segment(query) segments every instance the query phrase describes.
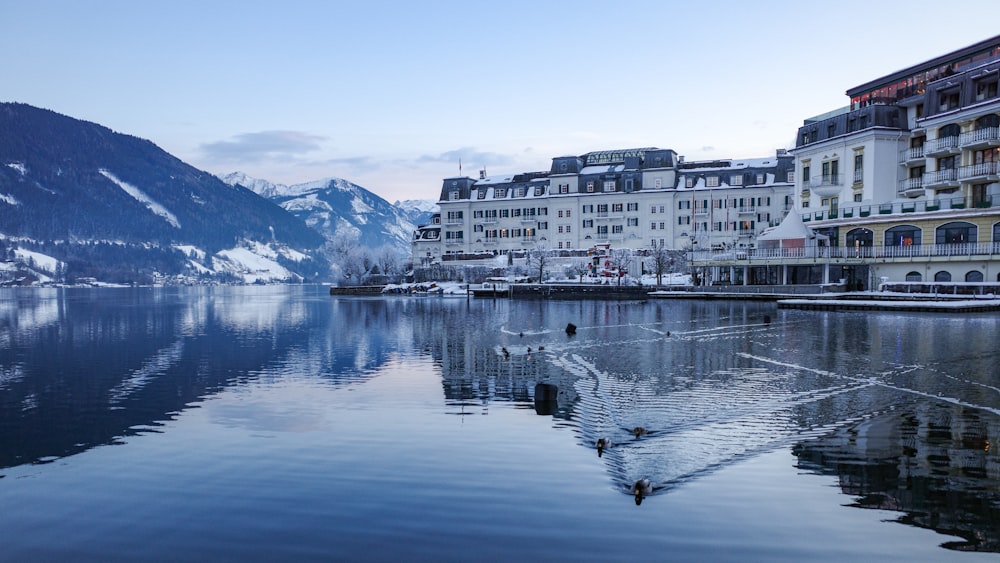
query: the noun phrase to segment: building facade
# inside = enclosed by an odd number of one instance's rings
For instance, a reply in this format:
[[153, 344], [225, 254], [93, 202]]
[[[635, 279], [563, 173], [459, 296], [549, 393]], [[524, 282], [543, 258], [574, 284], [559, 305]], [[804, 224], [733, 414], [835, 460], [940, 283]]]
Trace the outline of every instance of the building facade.
[[444, 179], [439, 200], [439, 223], [420, 227], [414, 234], [412, 250], [415, 265], [439, 261], [479, 260], [537, 249], [579, 252], [597, 246], [638, 250], [655, 246], [670, 249], [704, 248], [709, 249], [753, 248], [756, 235], [779, 222], [792, 207], [794, 180], [794, 158], [782, 150], [768, 158], [687, 162], [670, 149], [642, 148], [590, 152], [584, 155], [553, 157], [550, 170], [502, 176], [457, 177]]
[[[795, 211], [814, 233], [828, 237], [828, 245], [810, 250], [755, 251], [736, 261], [706, 253], [694, 256], [695, 263], [739, 270], [744, 283], [792, 283], [834, 283], [844, 279], [851, 288], [873, 289], [883, 282], [1000, 282], [1000, 100], [997, 81], [1000, 74], [1000, 35], [847, 90], [849, 106], [804, 121], [797, 134], [795, 149]], [[757, 275], [763, 267], [779, 274]]]

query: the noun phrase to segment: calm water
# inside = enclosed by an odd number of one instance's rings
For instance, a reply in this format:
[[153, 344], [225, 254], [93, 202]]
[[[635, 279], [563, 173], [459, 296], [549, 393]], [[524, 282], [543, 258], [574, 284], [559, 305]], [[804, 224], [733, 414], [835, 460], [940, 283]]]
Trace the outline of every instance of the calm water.
[[[779, 311], [771, 304], [684, 301], [612, 302], [534, 302], [453, 298], [332, 298], [323, 286], [259, 288], [0, 290], [0, 559], [21, 561], [194, 560], [566, 560], [818, 560], [995, 561], [1000, 550], [1000, 324], [993, 315], [879, 314]], [[637, 506], [628, 489], [636, 479], [649, 478], [654, 491]], [[556, 402], [534, 401], [539, 382], [558, 386]], [[600, 458], [594, 445], [600, 436], [613, 442]], [[629, 431], [639, 425], [648, 431], [637, 439]]]

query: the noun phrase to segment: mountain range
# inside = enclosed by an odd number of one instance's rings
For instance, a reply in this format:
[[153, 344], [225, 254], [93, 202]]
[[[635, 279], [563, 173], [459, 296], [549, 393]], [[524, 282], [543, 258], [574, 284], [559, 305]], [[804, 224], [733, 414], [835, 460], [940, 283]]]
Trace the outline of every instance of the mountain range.
[[105, 127], [21, 103], [0, 103], [0, 261], [0, 283], [92, 279], [120, 283], [148, 283], [171, 278], [188, 282], [282, 282], [321, 281], [330, 275], [331, 258], [325, 251], [326, 243], [340, 231], [356, 237], [361, 245], [373, 248], [391, 246], [405, 253], [414, 223], [423, 220], [417, 205], [393, 205], [361, 187], [338, 178], [285, 187], [233, 173], [221, 179], [186, 164], [149, 141], [113, 131]]

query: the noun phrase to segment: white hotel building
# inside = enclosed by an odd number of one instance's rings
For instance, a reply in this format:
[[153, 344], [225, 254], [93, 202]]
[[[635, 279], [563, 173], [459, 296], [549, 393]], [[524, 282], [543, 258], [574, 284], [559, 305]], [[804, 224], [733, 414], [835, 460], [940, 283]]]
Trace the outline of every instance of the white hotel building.
[[774, 157], [689, 163], [670, 149], [641, 148], [590, 152], [584, 155], [555, 157], [549, 172], [533, 172], [502, 176], [458, 177], [444, 179], [439, 203], [440, 213], [430, 225], [421, 226], [415, 233], [412, 245], [414, 264], [480, 259], [510, 253], [518, 254], [538, 248], [567, 252], [591, 249], [598, 245], [639, 250], [656, 246], [671, 249], [750, 249], [758, 233], [780, 221], [791, 207], [794, 183], [793, 158], [780, 149]]

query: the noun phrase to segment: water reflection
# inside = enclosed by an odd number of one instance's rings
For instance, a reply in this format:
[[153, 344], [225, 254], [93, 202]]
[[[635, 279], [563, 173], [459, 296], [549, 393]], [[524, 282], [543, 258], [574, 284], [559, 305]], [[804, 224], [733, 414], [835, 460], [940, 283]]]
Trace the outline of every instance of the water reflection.
[[[178, 414], [222, 390], [305, 377], [338, 389], [369, 383], [381, 366], [419, 356], [430, 357], [441, 373], [442, 413], [459, 416], [488, 415], [495, 402], [513, 403], [527, 416], [549, 416], [556, 427], [570, 430], [580, 447], [597, 454], [622, 502], [646, 504], [694, 479], [763, 452], [793, 447], [801, 468], [837, 476], [845, 493], [856, 497], [855, 505], [903, 511], [901, 521], [966, 538], [956, 549], [1000, 550], [996, 534], [1000, 484], [996, 447], [1000, 416], [1000, 382], [995, 371], [998, 326], [990, 316], [880, 315], [778, 311], [770, 304], [709, 301], [589, 302], [533, 302], [400, 297], [364, 299], [331, 298], [322, 288], [196, 288], [172, 290], [53, 290], [0, 293], [0, 468], [49, 461], [138, 433], [158, 431]], [[297, 423], [293, 404], [281, 412], [234, 411], [227, 423], [261, 429]]]
[[948, 542], [943, 545], [954, 550], [1000, 552], [1000, 458], [992, 442], [1000, 433], [1000, 421], [994, 416], [975, 409], [940, 403], [924, 402], [839, 429], [824, 437], [798, 444], [794, 450], [800, 468], [836, 476], [843, 492], [855, 498], [853, 506], [902, 512], [901, 522], [964, 538], [965, 542]]

